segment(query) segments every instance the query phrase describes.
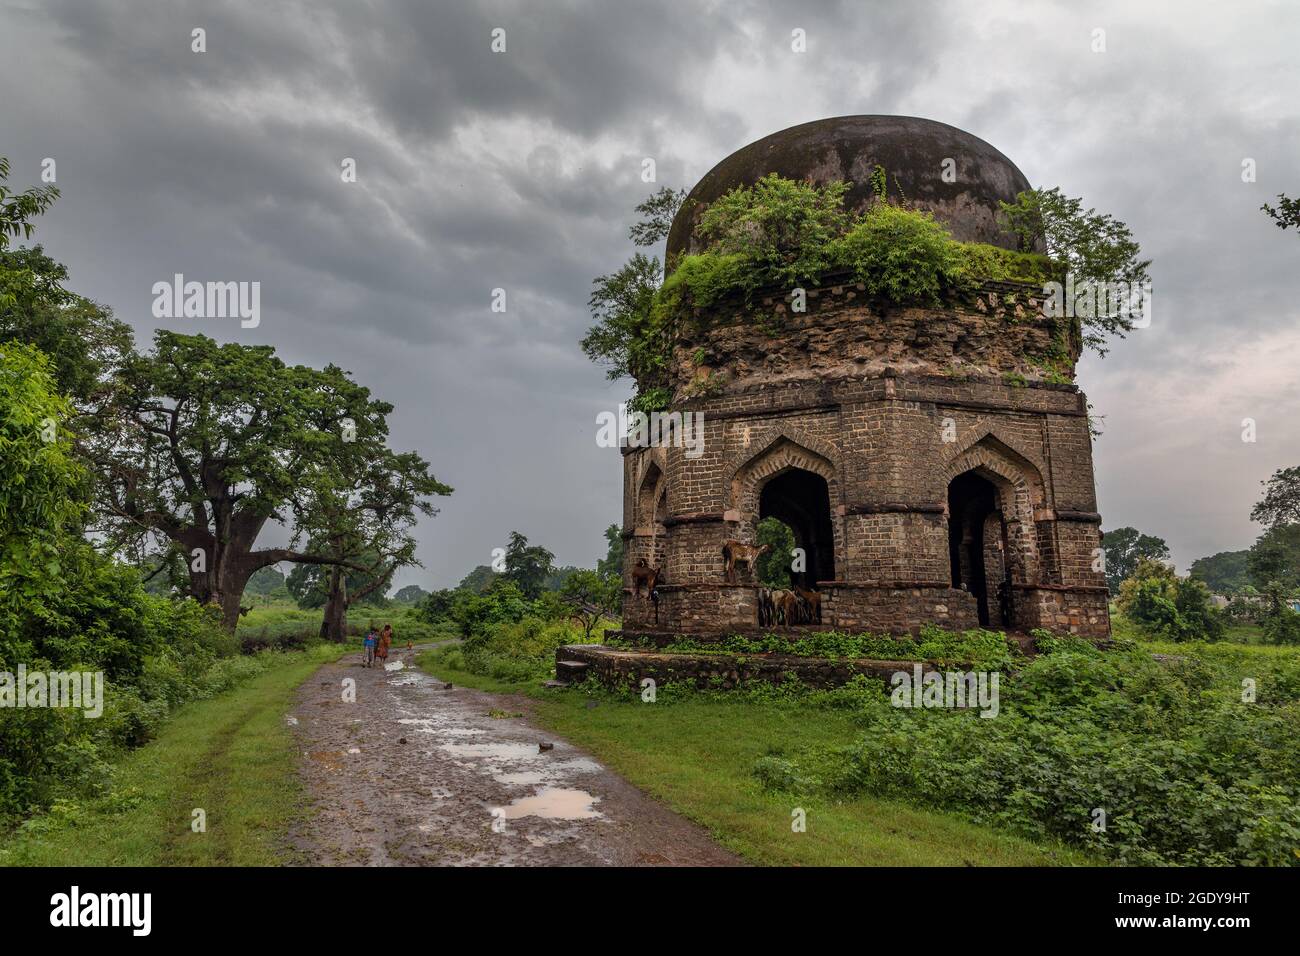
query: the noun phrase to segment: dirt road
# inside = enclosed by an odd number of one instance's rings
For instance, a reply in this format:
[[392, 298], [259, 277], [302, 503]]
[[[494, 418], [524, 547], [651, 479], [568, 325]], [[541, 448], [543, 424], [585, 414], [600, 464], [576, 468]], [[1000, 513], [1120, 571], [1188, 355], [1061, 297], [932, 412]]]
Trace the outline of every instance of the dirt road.
[[[740, 860], [715, 844], [703, 829], [671, 812], [568, 743], [536, 728], [528, 719], [526, 700], [452, 688], [414, 668], [412, 652], [396, 650], [386, 669], [362, 667], [360, 654], [323, 667], [299, 689], [296, 707], [286, 719], [295, 730], [303, 756], [301, 773], [314, 810], [294, 835], [294, 843], [313, 865], [738, 865]], [[355, 680], [355, 703], [344, 700], [345, 680]]]

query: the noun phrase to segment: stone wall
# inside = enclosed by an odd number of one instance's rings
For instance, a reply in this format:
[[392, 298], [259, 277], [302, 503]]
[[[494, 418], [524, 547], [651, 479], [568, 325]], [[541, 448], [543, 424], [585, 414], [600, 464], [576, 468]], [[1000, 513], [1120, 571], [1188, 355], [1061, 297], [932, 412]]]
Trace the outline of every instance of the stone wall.
[[746, 683], [761, 682], [778, 685], [786, 683], [793, 673], [806, 686], [824, 688], [841, 686], [859, 675], [876, 678], [888, 683], [899, 670], [912, 675], [918, 665], [923, 673], [937, 672], [939, 667], [929, 662], [852, 659], [824, 659], [783, 655], [716, 655], [615, 650], [599, 645], [569, 645], [556, 649], [557, 661], [587, 663], [590, 672], [607, 685], [640, 687], [641, 680], [649, 678], [657, 684], [688, 683], [700, 688], [716, 687], [729, 690]]
[[758, 595], [748, 578], [724, 581], [723, 541], [752, 541], [767, 482], [796, 469], [826, 482], [835, 579], [817, 582], [823, 596], [823, 623], [846, 628], [915, 633], [925, 622], [961, 629], [978, 623], [975, 596], [953, 585], [948, 538], [948, 487], [953, 478], [971, 471], [991, 485], [998, 506], [992, 528], [1005, 529], [1006, 554], [986, 542], [984, 561], [992, 626], [998, 626], [996, 590], [1005, 560], [1012, 579], [1013, 627], [1043, 627], [1101, 638], [1109, 633], [1104, 576], [1096, 561], [1100, 542], [1085, 399], [1074, 385], [1043, 381], [1043, 370], [1024, 357], [1052, 345], [1054, 330], [1029, 307], [990, 290], [985, 309], [901, 309], [878, 314], [844, 285], [811, 295], [809, 315], [793, 317], [797, 330], [775, 338], [748, 323], [714, 327], [677, 350], [679, 359], [694, 347], [732, 349], [720, 393], [689, 398], [685, 387], [674, 409], [703, 413], [704, 453], [692, 460], [682, 448], [625, 449], [625, 528], [629, 573], [639, 556], [662, 570], [657, 606], [647, 597], [628, 597], [624, 623], [629, 629], [662, 627], [699, 635], [754, 627]]
[[875, 375], [890, 367], [907, 374], [961, 376], [968, 373], [1028, 381], [1050, 381], [1053, 371], [1071, 375], [1082, 344], [1070, 320], [1045, 316], [1041, 287], [1017, 283], [988, 282], [978, 293], [933, 306], [901, 306], [865, 297], [865, 286], [844, 276], [842, 281], [806, 290], [806, 312], [793, 312], [788, 289], [756, 294], [749, 302], [736, 295], [706, 310], [697, 310], [678, 330], [671, 380], [676, 402], [728, 388], [733, 384], [823, 381]]

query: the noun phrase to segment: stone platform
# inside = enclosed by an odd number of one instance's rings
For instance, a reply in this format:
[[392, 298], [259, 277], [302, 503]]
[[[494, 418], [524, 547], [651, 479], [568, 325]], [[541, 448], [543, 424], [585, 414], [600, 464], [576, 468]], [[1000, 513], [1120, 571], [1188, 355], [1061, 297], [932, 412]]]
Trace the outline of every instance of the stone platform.
[[[659, 684], [688, 682], [699, 688], [717, 687], [726, 690], [757, 681], [778, 685], [786, 682], [791, 675], [809, 687], [824, 688], [840, 686], [861, 675], [889, 681], [894, 673], [905, 670], [909, 675], [918, 664], [924, 673], [941, 670], [935, 662], [805, 657], [784, 654], [690, 653], [673, 653], [651, 650], [613, 648], [603, 645], [564, 645], [556, 650], [558, 684], [568, 684], [594, 674], [602, 684], [638, 686], [645, 677]], [[960, 665], [952, 664], [943, 669], [968, 669]]]

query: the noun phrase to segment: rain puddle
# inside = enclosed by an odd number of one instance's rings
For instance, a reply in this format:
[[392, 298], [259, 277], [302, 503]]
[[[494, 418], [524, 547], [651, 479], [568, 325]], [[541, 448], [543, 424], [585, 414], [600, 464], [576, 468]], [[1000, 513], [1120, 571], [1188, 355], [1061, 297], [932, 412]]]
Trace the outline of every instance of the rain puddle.
[[397, 719], [398, 724], [410, 727], [417, 732], [457, 738], [481, 736], [485, 731], [479, 728], [458, 726], [444, 726], [450, 722], [446, 717], [406, 717]]
[[528, 786], [555, 783], [570, 775], [598, 773], [602, 768], [595, 761], [585, 758], [576, 758], [570, 760], [548, 763], [543, 767], [536, 770], [505, 772], [493, 772], [494, 779], [508, 786]]
[[295, 717], [290, 715], [285, 718], [287, 724], [291, 726], [297, 725], [300, 721]]
[[538, 756], [537, 743], [500, 743], [498, 744], [440, 744], [441, 749], [457, 757], [475, 757], [502, 761], [525, 760]]
[[602, 814], [594, 809], [593, 804], [601, 799], [585, 791], [573, 789], [545, 787], [532, 796], [517, 799], [501, 809], [506, 820], [530, 816], [548, 819], [565, 819], [569, 820], [602, 818]]
[[514, 772], [494, 775], [496, 780], [507, 785], [539, 785], [545, 782], [547, 778], [546, 774], [539, 772]]
[[390, 663], [385, 663], [384, 668], [387, 671], [397, 671], [405, 668], [405, 664], [401, 661], [397, 661]]

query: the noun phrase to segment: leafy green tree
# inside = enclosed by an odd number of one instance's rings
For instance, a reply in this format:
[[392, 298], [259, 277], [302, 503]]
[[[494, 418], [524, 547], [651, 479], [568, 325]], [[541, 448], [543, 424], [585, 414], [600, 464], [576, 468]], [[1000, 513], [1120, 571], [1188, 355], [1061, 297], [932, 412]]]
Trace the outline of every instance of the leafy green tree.
[[1133, 575], [1141, 559], [1145, 558], [1160, 562], [1167, 561], [1170, 556], [1168, 545], [1162, 538], [1145, 534], [1132, 527], [1127, 526], [1103, 533], [1102, 545], [1105, 561], [1105, 570], [1107, 582], [1112, 595], [1119, 594], [1121, 582]]
[[421, 620], [431, 624], [438, 624], [452, 618], [453, 612], [457, 599], [465, 593], [478, 593], [469, 590], [451, 589], [441, 589], [432, 592], [424, 596], [416, 606], [416, 613]]
[[129, 326], [113, 318], [111, 311], [69, 291], [64, 285], [69, 276], [65, 267], [46, 255], [40, 245], [30, 248], [11, 248], [12, 239], [30, 239], [35, 229], [35, 219], [49, 209], [60, 193], [50, 184], [16, 192], [6, 185], [10, 170], [8, 160], [0, 156], [0, 341], [33, 344], [49, 357], [58, 390], [80, 407], [102, 392], [110, 374], [131, 350], [134, 342]]
[[1263, 482], [1265, 493], [1259, 502], [1251, 509], [1251, 519], [1270, 528], [1291, 524], [1300, 524], [1300, 466], [1277, 470], [1267, 481]]
[[621, 576], [623, 572], [623, 565], [625, 549], [625, 544], [620, 526], [612, 523], [604, 532], [604, 536], [607, 542], [607, 551], [605, 557], [598, 560], [596, 570], [598, 574]]
[[166, 596], [176, 593], [185, 593], [188, 588], [188, 572], [182, 551], [174, 547], [169, 547], [160, 551], [147, 553], [140, 560], [137, 566], [140, 573], [142, 586], [147, 593], [159, 596]]
[[620, 578], [610, 574], [603, 575], [594, 570], [580, 569], [569, 577], [560, 593], [572, 609], [572, 613], [584, 628], [585, 640], [590, 643], [593, 629], [604, 618], [613, 616], [620, 602], [622, 583]]
[[[7, 249], [14, 238], [30, 238], [35, 228], [33, 220], [48, 210], [59, 195], [59, 190], [53, 184], [34, 187], [20, 193], [15, 191], [6, 184], [11, 170], [8, 158], [0, 157], [0, 251]], [[0, 287], [0, 307], [10, 303], [4, 298], [14, 290]], [[23, 277], [14, 277], [18, 282]]]
[[[315, 536], [323, 529], [322, 501], [348, 493], [380, 497], [384, 488], [364, 483], [376, 475], [374, 463], [394, 460], [387, 446], [387, 417], [393, 406], [377, 400], [334, 364], [320, 370], [283, 364], [269, 346], [219, 345], [210, 338], [159, 330], [152, 354], [131, 357], [120, 374], [121, 388], [115, 397], [116, 425], [95, 436], [90, 448], [99, 469], [98, 491], [106, 536], [115, 547], [138, 539], [163, 538], [183, 551], [189, 566], [189, 593], [202, 603], [218, 605], [226, 629], [235, 629], [246, 582], [258, 569], [286, 561], [367, 569], [336, 552], [255, 546], [267, 522], [278, 522]], [[410, 460], [400, 479], [418, 478], [421, 486], [408, 490], [415, 498], [443, 492], [418, 457]]]
[[[1082, 210], [1082, 199], [1065, 197], [1059, 188], [1048, 190], [1037, 189], [1020, 193], [1014, 203], [1000, 203], [1003, 222], [1017, 236], [1024, 251], [1031, 252], [1045, 245], [1048, 256], [1065, 266], [1077, 285], [1085, 283], [1127, 283], [1130, 288], [1140, 288], [1148, 281], [1150, 260], [1141, 259], [1140, 247], [1127, 225], [1108, 214], [1100, 214], [1094, 209]], [[1104, 355], [1107, 336], [1120, 335], [1133, 328], [1132, 320], [1124, 311], [1114, 312], [1099, 310], [1101, 314], [1080, 316], [1083, 344]]]
[[[596, 278], [589, 304], [591, 315], [596, 321], [580, 343], [584, 352], [592, 361], [605, 366], [610, 381], [629, 376], [636, 381], [639, 390], [633, 405], [647, 409], [664, 401], [663, 396], [650, 394], [661, 388], [666, 372], [665, 352], [662, 346], [668, 334], [661, 309], [657, 314], [654, 308], [655, 296], [663, 281], [664, 268], [658, 257], [636, 252], [619, 270]], [[652, 246], [664, 239], [686, 196], [685, 192], [664, 187], [635, 208], [641, 218], [629, 228], [629, 238], [639, 247]]]
[[1249, 550], [1219, 552], [1213, 555], [1196, 559], [1189, 569], [1191, 576], [1204, 582], [1216, 594], [1230, 595], [1238, 593], [1250, 583], [1247, 562]]
[[582, 350], [591, 360], [605, 366], [610, 381], [629, 376], [639, 383], [657, 383], [663, 380], [667, 368], [660, 341], [668, 334], [660, 316], [654, 310], [655, 296], [663, 280], [663, 270], [659, 259], [637, 252], [618, 271], [597, 277], [589, 303], [590, 312], [596, 322], [580, 342]]
[[5, 541], [4, 555], [23, 546], [22, 538], [32, 538], [41, 548], [81, 516], [84, 506], [79, 496], [84, 492], [84, 471], [75, 458], [72, 437], [65, 425], [70, 415], [70, 404], [58, 393], [51, 362], [36, 347], [9, 342], [0, 345], [0, 443], [0, 540]]
[[561, 592], [566, 580], [579, 570], [575, 565], [552, 568], [543, 583], [542, 590], [543, 595], [550, 592]]
[[[19, 639], [7, 632], [19, 630], [19, 620], [30, 620], [30, 612], [63, 593], [62, 565], [68, 534], [74, 532], [84, 513], [85, 475], [65, 424], [71, 413], [70, 404], [57, 392], [51, 361], [34, 347], [11, 342], [0, 344], [0, 638]], [[17, 649], [10, 645], [4, 655], [14, 661]]]
[[792, 582], [791, 568], [793, 559], [792, 552], [796, 545], [793, 531], [778, 519], [770, 517], [760, 521], [756, 527], [756, 544], [770, 546], [770, 550], [759, 558], [758, 563], [757, 576], [760, 583], [769, 588], [789, 589]]
[[1247, 569], [1252, 582], [1262, 593], [1273, 583], [1289, 588], [1300, 587], [1300, 524], [1281, 524], [1270, 528], [1261, 535], [1249, 551], [1247, 557]]
[[516, 531], [511, 533], [505, 556], [505, 578], [515, 583], [527, 600], [536, 599], [543, 590], [546, 580], [553, 570], [554, 555], [542, 546], [529, 546], [527, 537]]
[[498, 625], [505, 623], [516, 623], [524, 618], [530, 611], [530, 604], [515, 582], [499, 576], [491, 588], [480, 594], [467, 591], [458, 592], [453, 604], [451, 616], [467, 641], [484, 638]]
[[246, 587], [246, 592], [264, 596], [270, 594], [278, 588], [286, 586], [286, 576], [277, 567], [269, 566], [260, 569], [251, 576]]
[[394, 603], [409, 605], [414, 605], [418, 604], [428, 596], [429, 592], [418, 585], [411, 584], [404, 586], [396, 591], [392, 598]]
[[[114, 317], [110, 309], [67, 291], [62, 284], [69, 278], [65, 267], [48, 257], [40, 246], [0, 251], [0, 285], [20, 286], [9, 305], [0, 305], [0, 341], [28, 342], [40, 348], [52, 361], [55, 378], [61, 392], [71, 397], [80, 412], [90, 412], [102, 405], [111, 389], [113, 374], [133, 351], [133, 336], [129, 326]], [[28, 278], [20, 283], [8, 282], [4, 277], [24, 273]]]
[[[333, 472], [313, 485], [308, 502], [301, 508], [295, 533], [308, 539], [307, 552], [337, 559], [330, 565], [301, 565], [297, 573], [315, 581], [315, 589], [325, 595], [321, 637], [340, 642], [347, 638], [347, 610], [354, 604], [365, 602], [383, 604], [393, 574], [401, 567], [418, 564], [415, 554], [417, 543], [412, 532], [419, 515], [436, 515], [428, 496], [450, 494], [452, 490], [428, 474], [428, 464], [415, 453], [397, 454], [384, 447], [352, 473]], [[349, 563], [365, 571], [348, 570]]]
[[1296, 226], [1300, 231], [1300, 199], [1290, 199], [1284, 193], [1277, 196], [1278, 204], [1277, 208], [1265, 203], [1260, 208], [1276, 223], [1280, 229], [1285, 230], [1292, 226]]
[[1290, 604], [1296, 593], [1296, 589], [1273, 581], [1263, 591], [1264, 612], [1260, 621], [1265, 642], [1278, 645], [1300, 645], [1300, 614], [1291, 608]]
[[[334, 565], [296, 564], [285, 579], [285, 585], [298, 607], [305, 610], [325, 609], [332, 595], [342, 593], [346, 608], [361, 604], [382, 607], [387, 605], [383, 586], [387, 581], [377, 573], [353, 568], [340, 568]], [[368, 568], [382, 569], [383, 563], [378, 554], [371, 552], [354, 556], [358, 565]], [[341, 581], [335, 581], [334, 575], [336, 570], [341, 571]]]
[[490, 589], [500, 576], [488, 565], [479, 565], [470, 571], [457, 586], [457, 590], [463, 590], [481, 594]]
[[684, 190], [676, 190], [665, 186], [635, 208], [641, 219], [629, 228], [629, 237], [637, 246], [644, 247], [652, 246], [665, 239], [677, 214], [685, 201], [688, 193]]

